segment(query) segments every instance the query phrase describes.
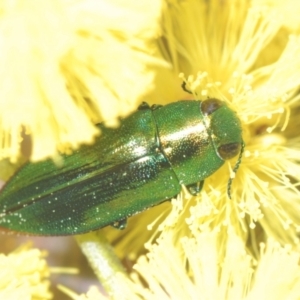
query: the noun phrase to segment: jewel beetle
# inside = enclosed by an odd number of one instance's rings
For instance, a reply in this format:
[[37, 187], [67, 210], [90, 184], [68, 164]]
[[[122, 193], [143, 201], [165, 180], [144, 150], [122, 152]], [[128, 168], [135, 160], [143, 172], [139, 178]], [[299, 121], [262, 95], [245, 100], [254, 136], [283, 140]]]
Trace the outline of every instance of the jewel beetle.
[[[240, 155], [234, 171], [236, 171], [241, 159], [243, 144], [241, 124], [236, 114], [221, 100], [211, 98], [203, 101], [195, 100], [184, 100], [168, 104], [164, 106], [155, 105], [151, 107], [145, 103], [141, 104], [138, 110], [129, 116], [121, 120], [118, 128], [107, 128], [102, 123], [98, 125], [102, 133], [92, 146], [83, 146], [71, 155], [63, 155], [63, 166], [59, 168], [50, 159], [36, 163], [27, 163], [7, 182], [0, 194], [0, 228], [21, 233], [46, 236], [79, 234], [95, 230], [108, 225], [123, 227], [128, 217], [176, 196], [181, 190], [181, 185], [185, 185], [192, 194], [199, 193], [205, 179], [221, 167], [224, 161]], [[230, 190], [231, 178], [228, 185]]]

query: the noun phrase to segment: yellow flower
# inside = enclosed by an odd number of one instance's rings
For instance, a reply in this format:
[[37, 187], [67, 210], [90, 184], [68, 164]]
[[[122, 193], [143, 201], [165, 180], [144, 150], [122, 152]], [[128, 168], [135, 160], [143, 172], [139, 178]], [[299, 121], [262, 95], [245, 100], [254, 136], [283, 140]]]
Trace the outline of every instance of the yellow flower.
[[[234, 160], [207, 179], [200, 197], [190, 197], [184, 193], [177, 201], [173, 201], [173, 211], [164, 222], [156, 222], [154, 233], [145, 231], [148, 218], [160, 218], [167, 206], [160, 206], [136, 217], [129, 232], [125, 232], [118, 249], [119, 255], [126, 254], [134, 258], [139, 251], [138, 242], [142, 245], [148, 240], [149, 255], [137, 262], [135, 267], [150, 286], [149, 294], [154, 298], [162, 292], [174, 296], [170, 291], [182, 281], [183, 273], [178, 274], [172, 265], [184, 264], [183, 272], [187, 272], [194, 285], [196, 275], [205, 282], [210, 275], [196, 269], [190, 274], [190, 263], [185, 262], [190, 252], [181, 246], [186, 239], [190, 241], [207, 232], [221, 232], [216, 247], [220, 260], [216, 268], [219, 275], [224, 271], [222, 263], [226, 260], [226, 255], [230, 249], [230, 233], [238, 236], [239, 242], [244, 244], [244, 251], [251, 254], [232, 264], [232, 273], [247, 263], [256, 275], [245, 279], [249, 285], [240, 283], [239, 287], [245, 290], [235, 297], [230, 297], [230, 285], [226, 286], [223, 297], [216, 297], [214, 293], [208, 293], [207, 299], [254, 299], [265, 292], [264, 287], [275, 280], [279, 289], [267, 289], [265, 299], [283, 299], [289, 296], [293, 299], [299, 299], [299, 268], [297, 264], [299, 252], [299, 214], [300, 194], [299, 190], [300, 168], [299, 118], [300, 48], [299, 24], [286, 24], [289, 16], [288, 11], [282, 11], [273, 3], [269, 6], [249, 1], [212, 1], [166, 1], [163, 19], [163, 36], [160, 45], [162, 56], [172, 63], [175, 73], [171, 79], [171, 70], [168, 78], [165, 73], [158, 73], [156, 94], [177, 93], [172, 100], [176, 100], [191, 97], [180, 92], [179, 87], [183, 78], [195, 95], [200, 100], [215, 97], [225, 101], [236, 111], [243, 124], [243, 133], [246, 146], [242, 161], [231, 188], [232, 200], [228, 199], [226, 191]], [[276, 243], [287, 244], [293, 249], [292, 260], [287, 267], [277, 264], [278, 258], [265, 259], [259, 249], [260, 240], [266, 242], [269, 237], [274, 238], [278, 256], [283, 250]], [[269, 283], [264, 282], [263, 272], [276, 274]], [[155, 101], [162, 104], [171, 100], [167, 97], [159, 97]], [[120, 240], [120, 234], [108, 230], [111, 235], [115, 235], [112, 239]], [[201, 251], [195, 250], [201, 261], [205, 256]], [[183, 72], [187, 77], [181, 74], [178, 80], [174, 77], [177, 72]], [[292, 273], [287, 281], [285, 276], [291, 269]], [[175, 89], [166, 88], [171, 81]], [[249, 259], [257, 259], [257, 263], [250, 264]], [[273, 264], [279, 267], [274, 273]], [[294, 288], [289, 292], [289, 283]], [[159, 272], [163, 274], [165, 280], [159, 276]], [[150, 246], [156, 240], [157, 246]], [[195, 289], [200, 288], [197, 281]], [[216, 281], [214, 287], [221, 283]], [[158, 267], [164, 268], [158, 272]]]
[[[176, 300], [183, 299], [239, 299], [243, 300], [258, 299], [272, 299], [276, 300], [289, 299], [298, 299], [300, 295], [300, 270], [298, 263], [300, 256], [299, 252], [293, 251], [290, 246], [281, 246], [271, 238], [265, 243], [261, 243], [260, 247], [259, 260], [254, 259], [252, 255], [248, 253], [241, 238], [234, 234], [234, 228], [233, 231], [227, 233], [227, 238], [224, 244], [223, 232], [203, 232], [191, 237], [181, 237], [180, 246], [170, 247], [172, 243], [172, 234], [164, 232], [157, 242], [149, 247], [149, 253], [140, 257], [131, 276], [131, 280], [124, 278], [115, 286], [116, 294], [112, 295], [112, 299], [129, 299], [133, 300], [168, 299]], [[74, 300], [93, 299], [108, 299], [95, 287], [91, 287], [86, 294], [78, 295], [64, 287], [59, 288]], [[226, 253], [220, 253], [220, 248], [224, 248]], [[120, 275], [116, 274], [115, 279]]]
[[41, 1], [3, 0], [0, 5], [0, 43], [1, 47], [0, 62], [1, 67], [0, 112], [0, 158], [7, 157], [14, 160], [19, 156], [21, 136], [29, 134], [32, 144], [31, 160], [35, 161], [49, 156], [54, 157], [58, 150], [64, 152], [78, 147], [83, 143], [91, 143], [95, 135], [99, 133], [94, 126], [95, 122], [103, 121], [110, 126], [118, 124], [117, 117], [126, 115], [134, 110], [144, 95], [151, 91], [154, 72], [148, 66], [162, 64], [160, 60], [153, 58], [151, 44], [158, 31], [157, 20], [160, 14], [160, 1], [126, 1], [125, 5], [118, 1], [69, 1], [49, 0]]
[[[138, 271], [140, 277], [135, 274], [131, 276], [136, 283], [135, 288], [136, 294], [141, 295], [141, 299], [242, 299], [289, 299], [298, 299], [300, 292], [300, 270], [298, 266], [299, 253], [293, 251], [288, 247], [282, 247], [273, 240], [261, 245], [260, 260], [256, 261], [246, 251], [242, 240], [233, 233], [228, 233], [227, 243], [221, 245], [227, 252], [223, 255], [219, 252], [222, 232], [203, 232], [191, 238], [183, 237], [181, 241], [181, 247], [170, 247], [170, 241], [163, 239], [159, 241], [158, 245], [153, 245], [147, 255], [140, 257], [137, 264], [134, 268]], [[141, 276], [149, 288], [142, 288]]]
[[8, 255], [0, 254], [0, 299], [10, 300], [27, 299], [52, 299], [52, 295], [49, 291], [49, 287], [50, 283], [48, 279], [50, 272], [48, 267], [44, 258], [45, 254], [37, 249], [31, 249], [27, 246], [23, 246]]
[[[223, 230], [223, 226], [234, 225], [237, 231], [246, 240], [251, 236], [255, 238], [254, 228], [259, 225], [267, 235], [283, 243], [290, 243], [297, 247], [299, 240], [298, 236], [300, 220], [298, 212], [300, 193], [297, 187], [300, 176], [300, 167], [299, 163], [300, 151], [298, 126], [299, 96], [297, 92], [300, 82], [300, 36], [288, 33], [280, 21], [281, 17], [275, 9], [258, 5], [251, 6], [251, 2], [225, 1], [221, 6], [219, 1], [171, 1], [166, 4], [164, 15], [164, 43], [161, 43], [161, 52], [174, 64], [174, 69], [191, 75], [186, 80], [197, 99], [218, 98], [227, 102], [237, 113], [243, 124], [243, 135], [246, 146], [242, 161], [231, 187], [232, 200], [228, 199], [226, 192], [228, 180], [231, 175], [231, 166], [227, 164], [206, 180], [201, 195], [186, 202], [174, 233], [178, 234], [179, 227], [185, 234], [206, 228]], [[143, 243], [150, 237], [143, 232], [144, 227], [137, 226], [138, 222], [147, 223], [147, 216], [141, 214], [131, 230], [129, 242], [123, 241], [121, 253], [133, 239], [138, 239]], [[156, 84], [159, 91], [165, 89], [164, 80]], [[190, 98], [190, 95], [182, 96], [179, 91], [177, 98]], [[182, 74], [177, 81], [177, 87], [184, 78]], [[148, 215], [159, 214], [156, 210]], [[236, 163], [236, 159], [232, 159], [232, 165]]]

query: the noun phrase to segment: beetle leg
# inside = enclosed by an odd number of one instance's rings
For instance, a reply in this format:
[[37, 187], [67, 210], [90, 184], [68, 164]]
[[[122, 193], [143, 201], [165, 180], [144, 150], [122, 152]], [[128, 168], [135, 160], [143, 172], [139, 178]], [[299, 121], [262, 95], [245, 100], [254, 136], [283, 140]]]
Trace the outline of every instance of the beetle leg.
[[120, 220], [111, 224], [110, 225], [115, 228], [121, 230], [125, 229], [127, 225], [127, 218]]
[[186, 185], [186, 187], [189, 193], [194, 196], [198, 195], [201, 191], [203, 187], [204, 183], [204, 180], [197, 182], [192, 184]]
[[139, 105], [138, 110], [141, 110], [150, 109], [150, 107], [148, 103], [147, 102], [143, 102]]
[[192, 94], [192, 92], [186, 88], [186, 82], [184, 81], [181, 85], [182, 89], [186, 92], [190, 94]]

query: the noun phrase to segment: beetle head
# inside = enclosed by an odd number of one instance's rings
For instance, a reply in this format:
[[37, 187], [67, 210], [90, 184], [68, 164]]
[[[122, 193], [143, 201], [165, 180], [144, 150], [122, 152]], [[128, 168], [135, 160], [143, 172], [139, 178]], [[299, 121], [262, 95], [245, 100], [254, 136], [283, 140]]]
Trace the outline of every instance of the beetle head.
[[[237, 162], [233, 170], [234, 173], [236, 173], [241, 162], [241, 159], [244, 147], [244, 143], [242, 137], [242, 129], [240, 121], [238, 117], [234, 111], [227, 106], [225, 102], [214, 98], [211, 98], [201, 102], [201, 111], [204, 117], [205, 126], [213, 144], [216, 152], [219, 157], [223, 160], [228, 160], [238, 155], [239, 155]], [[232, 178], [229, 178], [228, 184], [227, 191], [229, 198], [231, 198], [230, 191], [232, 182]]]

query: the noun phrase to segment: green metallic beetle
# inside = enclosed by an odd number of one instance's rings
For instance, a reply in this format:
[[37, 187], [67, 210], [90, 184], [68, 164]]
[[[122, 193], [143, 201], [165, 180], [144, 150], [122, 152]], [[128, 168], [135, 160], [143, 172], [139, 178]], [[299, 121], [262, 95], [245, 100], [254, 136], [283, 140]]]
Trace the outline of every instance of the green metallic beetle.
[[[176, 196], [181, 190], [181, 185], [185, 185], [192, 194], [200, 193], [204, 179], [211, 175], [223, 165], [225, 160], [232, 158], [241, 153], [234, 171], [236, 172], [241, 159], [243, 145], [241, 124], [237, 116], [224, 102], [217, 99], [209, 99], [204, 101], [185, 100], [162, 106], [149, 106], [144, 102], [136, 112], [121, 121], [120, 127], [116, 129], [108, 128], [103, 125], [98, 125], [102, 132], [93, 146], [84, 146], [70, 156], [63, 156], [64, 164], [60, 169], [50, 160], [34, 163], [27, 163], [7, 183], [0, 194], [0, 227], [5, 230], [35, 235], [73, 235], [95, 230], [108, 225], [123, 227], [128, 217]], [[230, 179], [228, 185], [228, 193], [230, 198]]]

